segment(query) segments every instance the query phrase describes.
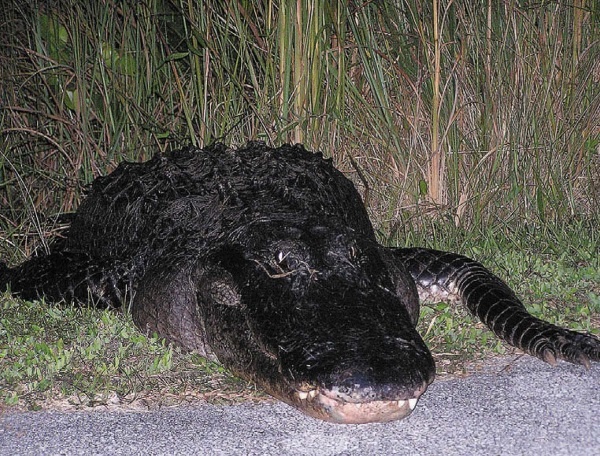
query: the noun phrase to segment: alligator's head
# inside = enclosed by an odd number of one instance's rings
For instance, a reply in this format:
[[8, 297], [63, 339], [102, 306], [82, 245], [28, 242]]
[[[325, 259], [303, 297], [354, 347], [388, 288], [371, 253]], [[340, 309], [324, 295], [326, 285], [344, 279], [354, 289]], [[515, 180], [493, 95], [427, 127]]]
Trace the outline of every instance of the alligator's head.
[[417, 289], [402, 269], [387, 263], [381, 256], [382, 250], [374, 240], [361, 238], [350, 229], [330, 223], [307, 227], [258, 226], [239, 237], [240, 247], [221, 250], [214, 258], [220, 272], [208, 274], [201, 312], [207, 330], [208, 342], [221, 362], [242, 376], [256, 381], [271, 394], [312, 416], [339, 423], [383, 422], [400, 419], [410, 414], [419, 397], [433, 380], [435, 367], [431, 355], [415, 328], [418, 309]]

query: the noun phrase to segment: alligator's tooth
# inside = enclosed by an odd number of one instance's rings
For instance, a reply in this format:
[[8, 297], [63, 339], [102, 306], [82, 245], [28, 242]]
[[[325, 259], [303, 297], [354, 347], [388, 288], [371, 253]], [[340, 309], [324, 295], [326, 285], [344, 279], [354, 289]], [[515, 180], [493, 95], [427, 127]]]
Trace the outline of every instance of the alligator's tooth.
[[398, 400], [397, 403], [398, 407], [400, 408], [404, 406], [406, 402], [405, 400]]
[[299, 398], [299, 399], [304, 400], [309, 399], [313, 399], [318, 393], [316, 389], [312, 389], [308, 391], [297, 390], [297, 394]]
[[418, 400], [417, 398], [413, 398], [408, 400], [410, 409], [413, 410], [416, 406]]

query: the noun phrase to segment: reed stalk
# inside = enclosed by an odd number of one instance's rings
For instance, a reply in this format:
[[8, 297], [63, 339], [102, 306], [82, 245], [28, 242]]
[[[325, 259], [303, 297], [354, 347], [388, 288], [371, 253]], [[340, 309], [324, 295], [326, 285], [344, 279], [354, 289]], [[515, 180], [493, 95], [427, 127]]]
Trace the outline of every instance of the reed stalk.
[[15, 32], [0, 43], [0, 188], [0, 224], [4, 232], [35, 233], [32, 211], [48, 223], [56, 215], [76, 208], [86, 183], [125, 160], [143, 160], [159, 150], [190, 144], [202, 145], [219, 140], [236, 146], [256, 138], [275, 144], [303, 141], [309, 148], [325, 150], [368, 196], [368, 203], [377, 227], [389, 234], [413, 225], [429, 231], [433, 224], [447, 221], [463, 228], [533, 224], [598, 216], [600, 120], [600, 12], [596, 3], [582, 0], [524, 5], [518, 2], [393, 0], [363, 3], [315, 0], [232, 1], [150, 0], [146, 2], [94, 0], [85, 4], [71, 0], [28, 2], [9, 1], [0, 12], [0, 26]]

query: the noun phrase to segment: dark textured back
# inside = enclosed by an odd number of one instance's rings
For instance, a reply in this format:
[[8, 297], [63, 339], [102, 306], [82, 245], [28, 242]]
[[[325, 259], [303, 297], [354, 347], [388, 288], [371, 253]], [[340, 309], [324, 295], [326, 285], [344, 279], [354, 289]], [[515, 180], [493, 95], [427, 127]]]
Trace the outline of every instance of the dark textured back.
[[278, 223], [290, 225], [336, 220], [354, 230], [360, 237], [374, 240], [373, 230], [359, 195], [351, 182], [319, 153], [307, 152], [302, 145], [269, 148], [264, 143], [255, 142], [235, 151], [218, 143], [204, 150], [190, 148], [157, 155], [146, 163], [122, 163], [112, 174], [96, 179], [73, 219], [66, 239], [54, 245], [49, 256], [37, 256], [5, 275], [9, 277], [13, 290], [28, 298], [44, 295], [51, 299], [65, 298], [86, 301], [88, 292], [111, 305], [116, 305], [123, 298], [125, 289], [130, 289], [152, 264], [181, 264], [199, 261], [224, 246], [246, 241], [244, 237], [250, 225]]
[[150, 250], [155, 253], [170, 252], [185, 252], [196, 255], [202, 255], [246, 224], [265, 221], [335, 217], [366, 237], [373, 237], [372, 227], [361, 200], [352, 183], [319, 154], [308, 152], [300, 145], [271, 149], [260, 143], [251, 143], [245, 148], [232, 151], [219, 144], [204, 150], [191, 148], [156, 156], [147, 163], [123, 163], [111, 174], [96, 180], [72, 223], [65, 249], [71, 251], [85, 251], [93, 256], [125, 258]]

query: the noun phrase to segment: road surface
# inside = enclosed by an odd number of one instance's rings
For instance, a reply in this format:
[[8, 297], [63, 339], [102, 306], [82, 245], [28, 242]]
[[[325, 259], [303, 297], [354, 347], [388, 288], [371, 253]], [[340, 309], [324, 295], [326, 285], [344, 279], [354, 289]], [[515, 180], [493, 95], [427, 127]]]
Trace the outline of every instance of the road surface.
[[[530, 357], [506, 361], [487, 372], [460, 379], [435, 382], [421, 400], [413, 414], [407, 419], [395, 423], [359, 425], [336, 425], [314, 420], [281, 403], [247, 404], [236, 406], [218, 406], [204, 405], [148, 411], [30, 412], [4, 412], [0, 418], [0, 455], [223, 455], [474, 455], [600, 455], [600, 364], [595, 364], [590, 371], [563, 363], [554, 368]], [[511, 368], [503, 369], [509, 362]]]

